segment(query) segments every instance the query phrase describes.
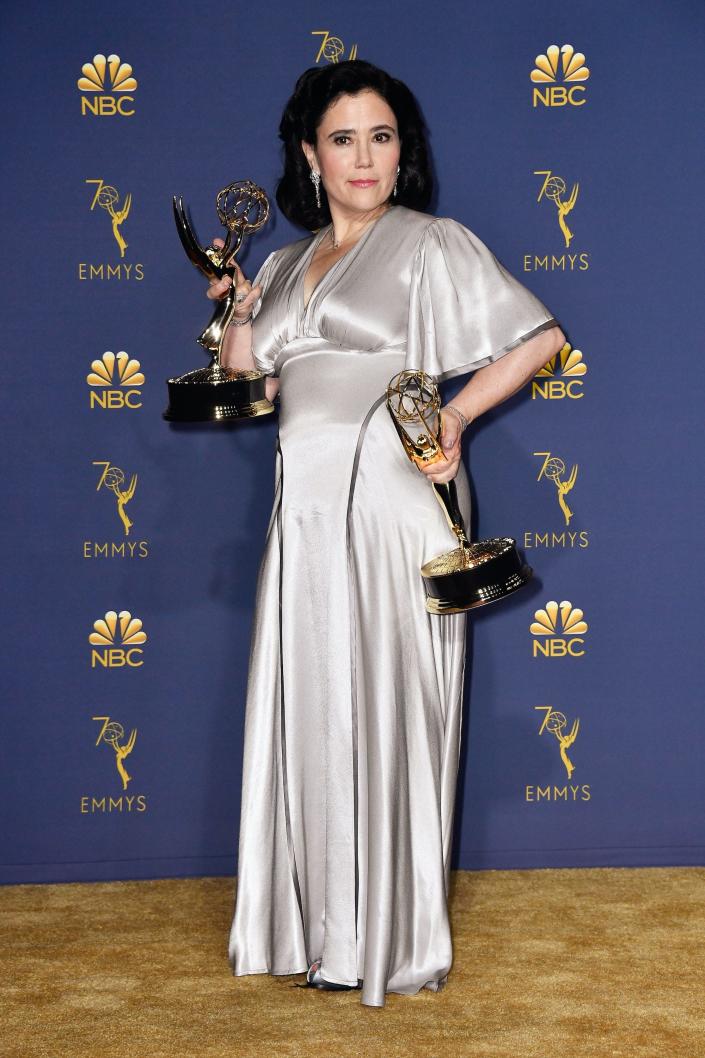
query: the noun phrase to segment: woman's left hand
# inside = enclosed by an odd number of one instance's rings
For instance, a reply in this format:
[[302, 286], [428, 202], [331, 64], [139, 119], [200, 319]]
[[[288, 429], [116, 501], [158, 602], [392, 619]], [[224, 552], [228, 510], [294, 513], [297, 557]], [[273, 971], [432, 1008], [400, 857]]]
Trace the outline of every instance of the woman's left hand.
[[441, 445], [446, 458], [420, 468], [422, 473], [433, 482], [443, 483], [452, 480], [457, 475], [461, 458], [461, 444], [462, 430], [458, 416], [452, 410], [448, 413], [445, 409], [441, 409]]

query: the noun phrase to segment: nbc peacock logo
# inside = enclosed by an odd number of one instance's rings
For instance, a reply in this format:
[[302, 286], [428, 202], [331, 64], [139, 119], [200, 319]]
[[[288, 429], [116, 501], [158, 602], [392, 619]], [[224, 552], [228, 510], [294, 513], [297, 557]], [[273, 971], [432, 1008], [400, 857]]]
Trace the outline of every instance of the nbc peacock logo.
[[541, 656], [552, 658], [563, 657], [582, 657], [585, 653], [583, 637], [588, 630], [583, 611], [575, 606], [568, 600], [559, 602], [553, 601], [546, 602], [545, 608], [536, 610], [529, 630], [533, 637], [532, 647], [534, 658]]
[[141, 646], [148, 640], [141, 621], [126, 610], [120, 612], [108, 611], [104, 617], [95, 621], [88, 640], [92, 647], [91, 654], [91, 667], [113, 668], [140, 667], [143, 663]]
[[144, 385], [145, 379], [139, 360], [130, 357], [126, 351], [120, 351], [116, 354], [111, 351], [106, 351], [101, 358], [92, 361], [90, 370], [85, 379], [90, 388], [89, 397], [91, 410], [98, 408], [103, 410], [134, 409], [142, 407], [140, 386]]
[[537, 55], [530, 77], [534, 87], [532, 93], [532, 103], [535, 108], [540, 104], [548, 107], [567, 106], [581, 106], [585, 104], [585, 83], [591, 74], [585, 63], [585, 55], [575, 50], [572, 44], [557, 45], [552, 43], [543, 54]]
[[532, 382], [532, 399], [540, 398], [549, 400], [564, 399], [580, 399], [584, 396], [583, 381], [588, 369], [581, 350], [572, 348], [568, 342], [556, 355], [536, 373]]
[[114, 116], [130, 117], [134, 115], [134, 94], [138, 85], [130, 65], [122, 61], [118, 55], [110, 55], [96, 54], [91, 61], [82, 66], [82, 75], [76, 83], [81, 95], [81, 116], [109, 117]]

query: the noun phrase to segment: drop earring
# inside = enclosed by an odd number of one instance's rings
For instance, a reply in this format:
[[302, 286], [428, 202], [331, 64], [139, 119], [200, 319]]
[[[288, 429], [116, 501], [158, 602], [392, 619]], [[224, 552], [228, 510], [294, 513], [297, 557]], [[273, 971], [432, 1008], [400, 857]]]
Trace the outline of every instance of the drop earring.
[[[397, 181], [395, 178], [395, 182], [393, 190], [393, 196], [395, 197], [397, 193]], [[397, 179], [400, 172], [400, 167], [398, 164], [397, 169]]]
[[315, 187], [316, 203], [319, 210], [321, 206], [320, 193], [319, 189], [320, 185], [320, 173], [314, 170], [311, 170], [310, 177]]

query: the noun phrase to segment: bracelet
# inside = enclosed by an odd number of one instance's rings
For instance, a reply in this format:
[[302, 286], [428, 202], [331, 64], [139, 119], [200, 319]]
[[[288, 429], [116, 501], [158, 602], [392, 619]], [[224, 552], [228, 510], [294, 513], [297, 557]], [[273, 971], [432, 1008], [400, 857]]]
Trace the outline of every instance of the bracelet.
[[458, 408], [451, 404], [447, 404], [445, 410], [452, 409], [460, 419], [462, 431], [466, 429], [472, 419], [468, 420]]
[[236, 319], [234, 315], [230, 322], [230, 323], [236, 326], [242, 326], [248, 323], [252, 320], [252, 312], [250, 312], [248, 316], [241, 320]]

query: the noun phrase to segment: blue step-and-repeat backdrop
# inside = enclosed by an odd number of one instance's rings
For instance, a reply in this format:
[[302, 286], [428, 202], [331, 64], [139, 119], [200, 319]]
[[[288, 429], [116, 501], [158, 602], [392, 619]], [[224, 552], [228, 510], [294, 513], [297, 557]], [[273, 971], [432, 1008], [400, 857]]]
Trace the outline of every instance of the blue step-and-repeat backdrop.
[[[246, 676], [256, 577], [272, 503], [276, 416], [234, 427], [169, 426], [162, 420], [167, 378], [207, 362], [195, 339], [211, 314], [204, 281], [187, 261], [175, 232], [170, 196], [183, 194], [203, 242], [221, 233], [214, 209], [216, 191], [233, 180], [251, 178], [273, 196], [282, 161], [277, 131], [283, 106], [304, 68], [357, 57], [376, 63], [411, 86], [428, 122], [438, 190], [429, 212], [455, 218], [478, 234], [558, 318], [572, 347], [514, 396], [471, 426], [465, 452], [475, 500], [474, 537], [512, 534], [536, 572], [530, 588], [472, 618], [453, 866], [461, 868], [705, 864], [703, 693], [703, 382], [702, 213], [704, 145], [701, 120], [705, 11], [701, 1], [482, 0], [403, 3], [204, 5], [181, 3], [3, 3], [3, 422], [4, 687], [1, 728], [2, 882], [18, 883], [236, 873]], [[240, 262], [250, 279], [271, 250], [304, 236], [274, 210], [269, 224], [248, 244]], [[449, 397], [467, 378], [447, 384]]]

